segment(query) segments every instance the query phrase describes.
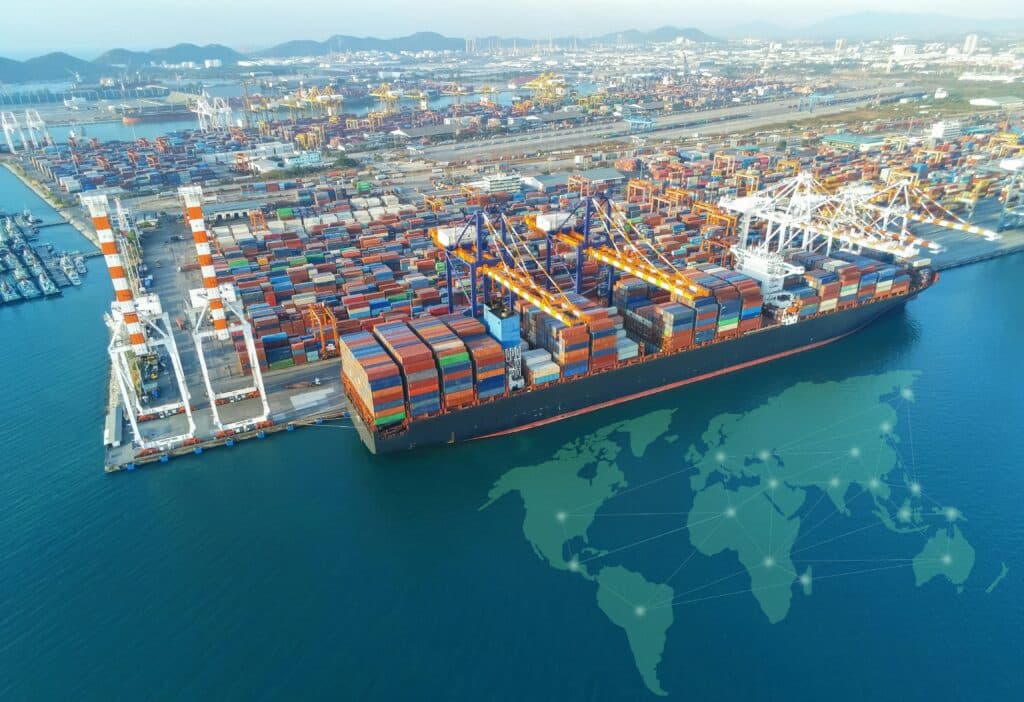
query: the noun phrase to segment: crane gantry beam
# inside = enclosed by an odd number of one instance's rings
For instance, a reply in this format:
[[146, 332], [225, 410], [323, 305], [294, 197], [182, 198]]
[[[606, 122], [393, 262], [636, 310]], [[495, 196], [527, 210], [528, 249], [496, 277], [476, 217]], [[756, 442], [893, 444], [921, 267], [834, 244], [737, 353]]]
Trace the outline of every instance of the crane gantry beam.
[[[503, 214], [499, 217], [500, 231], [490, 217], [479, 211], [472, 219], [464, 224], [454, 239], [442, 240], [436, 229], [431, 232], [434, 243], [448, 254], [449, 262], [446, 272], [449, 304], [449, 309], [453, 311], [451, 259], [460, 261], [470, 267], [471, 281], [470, 289], [472, 298], [471, 306], [475, 317], [477, 305], [476, 297], [477, 275], [481, 275], [530, 303], [568, 326], [579, 324], [586, 319], [585, 313], [569, 301], [560, 290], [551, 291], [538, 284], [532, 277], [512, 263], [515, 259], [508, 245], [508, 239], [518, 237]], [[487, 234], [490, 234], [490, 243], [496, 251], [497, 255], [489, 249]]]

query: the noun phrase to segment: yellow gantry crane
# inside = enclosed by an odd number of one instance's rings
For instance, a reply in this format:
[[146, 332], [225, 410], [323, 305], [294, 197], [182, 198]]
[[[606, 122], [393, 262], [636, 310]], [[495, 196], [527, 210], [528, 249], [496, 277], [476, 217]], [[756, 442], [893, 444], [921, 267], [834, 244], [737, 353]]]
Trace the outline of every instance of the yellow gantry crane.
[[450, 83], [442, 87], [441, 92], [444, 95], [452, 98], [453, 108], [458, 109], [461, 107], [463, 98], [469, 95], [469, 91], [463, 86], [456, 83]]
[[[520, 252], [525, 251], [532, 257], [509, 221], [502, 215], [500, 220], [504, 231], [516, 243], [508, 245], [489, 217], [480, 214], [476, 218], [476, 224], [467, 225], [464, 230], [465, 242], [455, 246], [441, 239], [437, 229], [430, 230], [435, 245], [466, 264], [473, 271], [488, 278], [568, 326], [573, 326], [585, 323], [586, 315], [580, 308], [572, 303], [551, 279], [552, 290], [547, 289], [535, 281], [527, 271], [516, 266], [514, 262], [520, 258]], [[477, 249], [476, 232], [481, 228], [487, 234], [500, 255], [483, 257]], [[475, 304], [476, 287], [474, 281], [470, 285]], [[447, 271], [448, 279], [451, 286], [451, 272]]]
[[396, 113], [398, 109], [399, 92], [392, 89], [391, 85], [387, 83], [382, 83], [368, 94], [378, 99], [380, 106], [379, 112], [386, 116]]
[[495, 103], [494, 95], [497, 94], [498, 90], [492, 86], [485, 86], [479, 90], [479, 103], [483, 106], [489, 106]]
[[421, 90], [416, 91], [405, 92], [401, 98], [416, 101], [417, 109], [422, 112], [430, 110], [429, 99], [429, 95]]
[[651, 199], [652, 206], [656, 209], [661, 210], [665, 210], [667, 216], [674, 217], [683, 208], [692, 205], [695, 199], [693, 193], [687, 189], [675, 187], [669, 187], [662, 193], [655, 195]]
[[[538, 227], [535, 218], [530, 217], [524, 218], [528, 228], [545, 236], [550, 236], [581, 251], [588, 256], [622, 273], [636, 277], [680, 299], [692, 302], [698, 298], [710, 295], [710, 291], [693, 280], [688, 273], [678, 268], [652, 243], [639, 234], [628, 220], [620, 206], [607, 200], [594, 198], [588, 201], [591, 220], [589, 236], [586, 232], [586, 225], [576, 226], [569, 232], [562, 231], [548, 232]], [[608, 241], [597, 243], [587, 241], [598, 234], [605, 234]], [[565, 222], [575, 222], [568, 213]], [[594, 224], [601, 225], [595, 229]]]
[[547, 105], [551, 105], [561, 102], [565, 95], [566, 88], [565, 79], [552, 72], [545, 72], [522, 85], [523, 88], [532, 91], [532, 102]]

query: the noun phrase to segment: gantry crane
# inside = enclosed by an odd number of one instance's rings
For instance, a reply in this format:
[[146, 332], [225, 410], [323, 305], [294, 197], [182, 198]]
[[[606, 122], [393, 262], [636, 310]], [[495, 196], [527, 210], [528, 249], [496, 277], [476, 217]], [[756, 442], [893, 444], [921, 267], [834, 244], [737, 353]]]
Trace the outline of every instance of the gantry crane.
[[[135, 245], [131, 235], [136, 235], [130, 213], [117, 202], [118, 227], [116, 235], [108, 210], [107, 195], [83, 196], [82, 201], [89, 213], [113, 284], [115, 297], [110, 312], [103, 317], [112, 334], [108, 349], [115, 382], [132, 431], [133, 443], [141, 450], [156, 451], [169, 449], [194, 439], [196, 427], [191, 410], [190, 394], [168, 314], [164, 312], [158, 295], [142, 293], [137, 270], [138, 260], [131, 255]], [[156, 403], [160, 396], [160, 374], [166, 368], [163, 353], [170, 365], [179, 397]], [[150, 420], [171, 418], [168, 431], [160, 432], [149, 426], [144, 431], [140, 425]], [[173, 418], [184, 415], [185, 427]]]
[[401, 96], [404, 97], [402, 98], [416, 101], [417, 109], [422, 112], [430, 111], [430, 107], [429, 103], [430, 97], [427, 93], [421, 90], [407, 92]]
[[231, 108], [223, 98], [217, 96], [211, 100], [208, 94], [204, 92], [196, 102], [192, 110], [197, 116], [200, 131], [227, 131], [232, 127], [233, 113]]
[[[185, 217], [194, 239], [204, 287], [189, 291], [192, 320], [192, 334], [218, 436], [266, 426], [269, 421], [270, 410], [251, 326], [237, 304], [234, 285], [218, 283], [203, 213], [203, 194], [200, 186], [193, 185], [178, 188], [185, 211]], [[215, 393], [209, 367], [208, 354], [221, 353], [235, 354], [234, 346], [222, 342], [231, 342], [232, 332], [242, 335], [251, 366], [251, 384]], [[224, 422], [220, 407], [229, 403], [249, 399], [260, 401], [261, 409], [253, 415], [232, 421]], [[234, 318], [229, 322], [226, 312], [231, 312]]]
[[397, 107], [400, 93], [392, 88], [390, 84], [386, 83], [381, 83], [378, 87], [368, 93], [379, 100], [380, 107], [379, 112], [386, 116], [396, 113], [398, 109]]
[[560, 103], [565, 95], [565, 79], [552, 72], [546, 72], [525, 83], [521, 87], [532, 92], [532, 101], [537, 104], [550, 105]]
[[37, 110], [31, 109], [25, 111], [26, 127], [28, 131], [30, 141], [34, 149], [38, 149], [42, 146], [49, 145], [53, 143], [46, 126], [46, 123]]
[[456, 109], [460, 109], [462, 106], [462, 99], [470, 94], [468, 90], [462, 85], [455, 83], [450, 83], [442, 87], [441, 94], [452, 98], [452, 106]]
[[15, 145], [14, 135], [17, 134], [20, 138], [21, 144], [23, 149], [27, 150], [29, 142], [27, 140], [20, 124], [14, 112], [6, 111], [0, 113], [0, 126], [3, 130], [5, 139], [9, 150], [12, 154], [17, 152]]
[[627, 184], [627, 200], [631, 202], [636, 202], [643, 207], [650, 207], [654, 196], [661, 190], [660, 186], [652, 181], [648, 180], [634, 178], [629, 180]]
[[677, 187], [667, 187], [664, 192], [654, 195], [651, 199], [652, 206], [658, 210], [664, 210], [667, 216], [673, 217], [683, 208], [693, 205], [695, 198], [692, 192], [686, 189]]
[[845, 188], [840, 193], [841, 201], [850, 203], [855, 207], [863, 208], [862, 220], [871, 226], [886, 230], [891, 226], [898, 227], [897, 235], [903, 240], [915, 240], [908, 230], [913, 222], [981, 236], [992, 242], [1000, 238], [996, 232], [968, 223], [952, 213], [909, 180], [899, 180], [879, 189], [869, 186], [856, 185]]
[[479, 102], [481, 106], [492, 106], [495, 102], [494, 95], [498, 93], [498, 90], [492, 86], [485, 86], [479, 90]]
[[470, 273], [470, 307], [472, 315], [476, 316], [479, 310], [478, 289], [482, 289], [485, 303], [490, 297], [490, 281], [508, 290], [510, 305], [516, 297], [524, 299], [569, 327], [579, 323], [587, 316], [553, 284], [550, 290], [538, 284], [520, 264], [519, 252], [529, 251], [511, 223], [497, 208], [489, 208], [488, 212], [479, 211], [461, 226], [432, 230], [432, 237], [435, 243], [446, 254], [446, 283], [449, 311], [454, 313], [454, 268], [456, 263], [468, 266]]
[[340, 347], [336, 316], [330, 307], [322, 303], [313, 303], [304, 310], [307, 318], [307, 329], [319, 340], [320, 350], [320, 359], [326, 359], [338, 355]]
[[677, 299], [692, 302], [699, 297], [710, 295], [710, 291], [696, 282], [684, 271], [678, 268], [651, 242], [636, 232], [620, 207], [604, 194], [583, 198], [572, 211], [555, 216], [546, 227], [538, 227], [536, 219], [528, 219], [528, 226], [536, 229], [548, 238], [546, 269], [550, 275], [550, 255], [552, 239], [556, 239], [576, 249], [575, 293], [583, 293], [582, 264], [588, 256], [608, 267], [608, 305], [610, 306], [615, 273], [623, 273], [637, 277], [651, 285], [670, 293]]
[[[919, 238], [909, 232], [909, 222], [924, 222], [993, 238], [999, 235], [960, 221], [940, 219], [914, 211], [923, 202], [912, 182], [906, 181], [877, 190], [860, 186], [845, 188], [836, 193], [829, 192], [807, 172], [773, 185], [752, 195], [723, 199], [718, 206], [739, 216], [738, 242], [731, 250], [737, 270], [760, 280], [766, 302], [783, 293], [783, 282], [786, 275], [803, 273], [803, 268], [785, 261], [784, 252], [793, 249], [821, 252], [827, 255], [834, 249], [856, 252], [866, 249], [889, 254], [898, 260], [913, 261], [924, 247], [938, 253], [942, 246]], [[756, 220], [764, 226], [758, 241], [750, 241], [751, 223]]]

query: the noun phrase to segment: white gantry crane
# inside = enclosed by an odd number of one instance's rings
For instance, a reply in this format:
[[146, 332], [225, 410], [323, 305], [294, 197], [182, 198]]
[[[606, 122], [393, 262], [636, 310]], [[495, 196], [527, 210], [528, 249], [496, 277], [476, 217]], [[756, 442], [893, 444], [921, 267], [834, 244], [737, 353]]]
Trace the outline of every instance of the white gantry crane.
[[231, 108], [223, 98], [217, 97], [212, 99], [204, 92], [197, 101], [193, 110], [197, 115], [200, 130], [204, 132], [230, 129], [232, 125], [233, 113]]
[[17, 134], [20, 138], [21, 145], [24, 150], [28, 148], [28, 142], [15, 113], [8, 111], [0, 112], [0, 127], [3, 131], [5, 140], [11, 154], [18, 152], [15, 144], [14, 135]]
[[[167, 450], [194, 438], [196, 429], [191, 410], [190, 397], [179, 352], [173, 334], [169, 317], [156, 294], [141, 294], [128, 270], [135, 266], [131, 261], [127, 266], [121, 254], [123, 240], [129, 232], [122, 229], [115, 235], [108, 212], [108, 201], [105, 195], [83, 196], [82, 201], [88, 210], [99, 239], [100, 247], [114, 287], [115, 299], [104, 319], [112, 334], [108, 348], [115, 379], [133, 434], [133, 441], [140, 449]], [[178, 399], [156, 405], [154, 393], [146, 390], [159, 378], [162, 353], [169, 361], [179, 393]], [[184, 415], [188, 430], [162, 434], [142, 430], [141, 421]]]
[[[770, 302], [783, 293], [785, 277], [804, 273], [804, 268], [786, 261], [784, 253], [795, 248], [810, 249], [822, 243], [830, 251], [833, 241], [828, 235], [820, 242], [819, 211], [829, 203], [829, 195], [807, 172], [799, 174], [748, 196], [722, 200], [720, 206], [739, 215], [738, 243], [731, 248], [736, 269], [760, 281], [765, 302]], [[753, 245], [748, 244], [752, 220], [763, 220], [764, 231], [760, 241]]]
[[[211, 247], [202, 209], [203, 195], [200, 185], [179, 187], [179, 193], [184, 205], [187, 219], [195, 244], [203, 282], [203, 288], [191, 290], [189, 300], [193, 317], [193, 336], [204, 381], [211, 406], [211, 412], [218, 432], [233, 432], [253, 429], [268, 421], [270, 414], [269, 404], [258, 361], [252, 329], [237, 301], [233, 285], [218, 285], [213, 263]], [[238, 332], [242, 334], [251, 365], [252, 385], [245, 387], [216, 393], [213, 386], [204, 342], [212, 339], [211, 350], [215, 350], [214, 344], [230, 341], [232, 332]], [[231, 422], [224, 422], [219, 408], [223, 405], [246, 399], [260, 400], [261, 413]], [[234, 318], [229, 322], [226, 312], [231, 312]], [[229, 353], [236, 353], [231, 344]]]
[[930, 197], [910, 179], [901, 179], [877, 189], [870, 185], [856, 185], [842, 190], [838, 193], [852, 208], [860, 210], [863, 221], [887, 231], [894, 226], [899, 239], [935, 249], [937, 245], [917, 239], [909, 232], [912, 224], [924, 224], [980, 236], [992, 242], [1001, 238], [998, 233], [966, 222]]
[[33, 148], [38, 149], [42, 146], [52, 144], [52, 141], [48, 133], [45, 122], [37, 110], [30, 109], [25, 112], [26, 126], [29, 136]]
[[[942, 251], [941, 245], [917, 237], [909, 230], [913, 223], [922, 223], [982, 236], [990, 240], [999, 238], [996, 233], [960, 220], [929, 198], [908, 180], [896, 182], [879, 189], [869, 185], [855, 185], [832, 194], [808, 173], [803, 172], [749, 196], [722, 199], [719, 206], [740, 215], [739, 242], [732, 249], [737, 269], [759, 280], [767, 302], [782, 293], [785, 276], [803, 273], [803, 268], [785, 260], [785, 253], [800, 250], [829, 254], [835, 249], [857, 253], [865, 249], [891, 255], [896, 260], [909, 261], [917, 257], [923, 247], [933, 253]], [[764, 228], [756, 243], [748, 243], [753, 220], [762, 223]], [[935, 216], [935, 212], [942, 212], [946, 217]]]

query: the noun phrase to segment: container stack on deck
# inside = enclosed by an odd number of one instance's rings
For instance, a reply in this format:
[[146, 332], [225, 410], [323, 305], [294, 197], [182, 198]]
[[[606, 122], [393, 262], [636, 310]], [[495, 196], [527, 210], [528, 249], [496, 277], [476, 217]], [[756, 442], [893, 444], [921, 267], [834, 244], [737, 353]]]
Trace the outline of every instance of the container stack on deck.
[[505, 356], [501, 344], [487, 334], [487, 328], [477, 320], [465, 317], [450, 316], [445, 318], [448, 326], [465, 344], [469, 352], [472, 363], [474, 384], [478, 400], [484, 400], [504, 395], [506, 391]]
[[439, 318], [425, 317], [413, 321], [408, 324], [432, 352], [440, 375], [440, 382], [445, 407], [451, 409], [471, 403], [475, 398], [473, 382], [473, 372], [470, 357], [465, 345]]
[[403, 378], [398, 367], [374, 336], [366, 332], [359, 332], [340, 337], [343, 379], [350, 398], [363, 418], [370, 426], [382, 427], [403, 422], [406, 418], [405, 392], [403, 388]]
[[374, 335], [394, 358], [401, 370], [405, 385], [410, 417], [414, 418], [437, 413], [441, 408], [441, 398], [437, 366], [430, 348], [422, 342], [404, 321], [376, 325], [373, 330]]

